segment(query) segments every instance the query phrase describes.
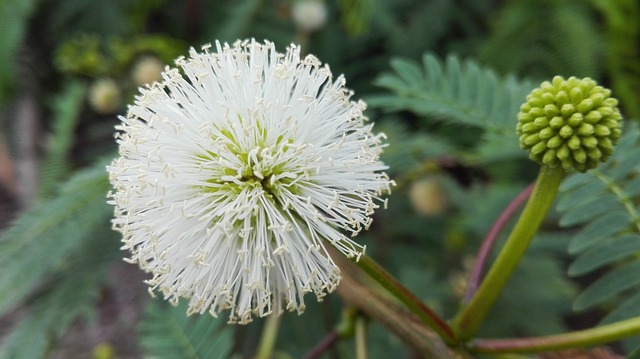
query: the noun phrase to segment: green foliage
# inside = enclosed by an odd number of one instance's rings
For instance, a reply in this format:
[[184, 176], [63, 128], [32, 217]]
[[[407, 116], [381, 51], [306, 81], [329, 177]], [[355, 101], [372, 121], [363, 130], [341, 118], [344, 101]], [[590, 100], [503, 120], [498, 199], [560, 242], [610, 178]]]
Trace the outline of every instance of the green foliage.
[[637, 95], [640, 91], [640, 64], [638, 60], [638, 50], [637, 45], [640, 41], [640, 24], [637, 20], [640, 16], [640, 6], [636, 0], [591, 0], [592, 5], [597, 8], [604, 18], [604, 35], [606, 39], [606, 49], [605, 56], [608, 73], [611, 78], [614, 95], [620, 99], [629, 117], [640, 118], [640, 106], [637, 100]]
[[233, 327], [226, 326], [225, 320], [219, 318], [213, 318], [209, 314], [186, 316], [187, 305], [181, 305], [174, 307], [169, 306], [165, 301], [154, 300], [147, 305], [143, 318], [139, 326], [141, 344], [147, 355], [157, 358], [228, 358], [233, 345]]
[[[165, 0], [140, 1], [56, 0], [48, 2], [0, 0], [0, 105], [9, 98], [20, 41], [30, 36], [29, 49], [37, 59], [32, 85], [43, 97], [54, 101], [44, 120], [54, 133], [43, 166], [40, 194], [44, 201], [23, 216], [0, 239], [0, 313], [20, 320], [1, 340], [0, 357], [44, 358], [73, 322], [94, 317], [94, 305], [105, 285], [105, 269], [118, 255], [118, 236], [108, 228], [112, 210], [103, 197], [110, 187], [102, 165], [73, 175], [71, 171], [113, 149], [113, 119], [81, 111], [84, 86], [97, 77], [107, 76], [115, 80], [128, 98], [133, 90], [130, 71], [137, 58], [150, 53], [170, 64], [190, 46], [242, 38], [270, 39], [282, 50], [291, 42], [302, 43], [302, 49], [330, 65], [334, 75], [344, 73], [355, 98], [364, 98], [373, 110], [368, 113], [376, 122], [375, 130], [387, 134], [389, 143], [382, 156], [397, 184], [386, 211], [378, 211], [371, 230], [357, 237], [371, 255], [446, 320], [456, 313], [478, 244], [507, 203], [531, 180], [537, 168], [518, 147], [515, 125], [519, 106], [536, 83], [503, 74], [513, 73], [542, 81], [555, 74], [600, 77], [609, 81], [626, 114], [639, 117], [640, 108], [635, 100], [640, 89], [637, 41], [640, 35], [639, 6], [636, 0], [555, 1], [517, 0], [508, 2], [383, 0], [326, 0], [328, 23], [312, 34], [299, 34], [291, 17], [292, 1], [229, 0], [173, 2]], [[598, 170], [566, 179], [558, 209], [563, 230], [558, 230], [556, 218], [550, 217], [482, 328], [482, 336], [538, 335], [561, 331], [572, 299], [576, 310], [597, 309], [610, 311], [603, 323], [640, 315], [640, 261], [640, 227], [637, 220], [640, 183], [638, 168], [640, 130], [634, 127], [622, 139], [611, 159]], [[140, 343], [149, 357], [227, 357], [235, 350], [251, 356], [260, 335], [260, 321], [245, 327], [229, 326], [207, 315], [186, 317], [184, 305], [173, 309], [161, 300], [150, 302], [140, 324]], [[336, 325], [341, 307], [339, 296], [331, 294], [321, 305], [309, 296], [304, 317], [284, 313], [274, 357], [302, 357]], [[447, 205], [437, 216], [421, 215], [412, 203], [411, 185], [424, 178], [436, 179]], [[372, 322], [368, 340], [372, 357], [411, 355], [411, 350], [378, 323]], [[332, 356], [344, 358], [353, 356], [353, 340], [341, 339]], [[561, 275], [568, 258], [565, 252], [569, 236], [575, 258], [568, 271], [573, 278]], [[599, 278], [576, 299], [576, 282]], [[9, 122], [15, 117], [5, 112], [1, 117]], [[462, 56], [436, 57], [453, 52]], [[463, 176], [472, 179], [461, 185]]]
[[492, 24], [494, 31], [484, 46], [478, 58], [503, 72], [512, 71], [535, 78], [548, 78], [554, 75], [572, 75], [581, 77], [588, 76], [597, 78], [601, 70], [594, 59], [600, 54], [602, 40], [586, 2], [578, 1], [528, 0], [510, 1], [499, 13], [496, 22]]
[[102, 53], [100, 39], [97, 35], [81, 34], [61, 44], [57, 49], [54, 61], [57, 71], [94, 76], [103, 76], [107, 74], [109, 65], [109, 61]]
[[9, 94], [14, 81], [15, 65], [20, 44], [24, 37], [27, 26], [27, 21], [36, 8], [38, 0], [4, 0], [0, 2], [0, 24], [2, 24], [2, 33], [0, 37], [0, 104], [1, 106]]
[[367, 31], [371, 24], [372, 14], [375, 1], [373, 0], [339, 0], [338, 4], [340, 8], [341, 18], [341, 22], [348, 34], [355, 35], [359, 35]]
[[93, 77], [109, 76], [118, 77], [123, 75], [131, 66], [135, 59], [143, 55], [152, 54], [158, 57], [167, 64], [173, 65], [173, 61], [186, 50], [187, 46], [180, 41], [167, 36], [157, 35], [147, 35], [130, 38], [113, 37], [105, 39], [95, 34], [88, 34], [82, 33], [76, 35], [65, 42], [56, 50], [54, 61], [57, 69], [62, 72], [74, 75], [83, 75]]
[[578, 276], [596, 272], [599, 278], [578, 296], [574, 303], [574, 310], [582, 310], [600, 306], [607, 306], [611, 311], [603, 321], [607, 323], [640, 315], [640, 281], [637, 274], [640, 269], [639, 255], [640, 249], [640, 231], [638, 201], [640, 194], [640, 168], [637, 164], [637, 159], [640, 154], [640, 129], [634, 125], [629, 127], [623, 135], [610, 160], [595, 170], [582, 174], [574, 174], [561, 185], [562, 196], [558, 204], [558, 211], [563, 214], [559, 223], [564, 226], [572, 226], [583, 225], [574, 236], [569, 247], [570, 252], [578, 256], [569, 269], [569, 275]]
[[371, 25], [367, 34], [374, 38], [381, 37], [377, 46], [384, 45], [388, 53], [413, 59], [418, 58], [426, 49], [438, 53], [455, 53], [467, 56], [474, 54], [485, 35], [486, 20], [492, 15], [493, 9], [489, 3], [472, 0], [460, 0], [455, 2], [448, 0], [414, 1], [410, 0], [397, 0], [393, 1], [375, 0], [371, 6], [371, 14], [365, 13], [365, 18], [371, 17]]
[[238, 2], [229, 9], [228, 12], [226, 21], [221, 24], [221, 31], [217, 34], [217, 38], [222, 39], [226, 41], [233, 42], [236, 38], [241, 37], [246, 33], [252, 22], [258, 14], [262, 7], [262, 0], [248, 0], [246, 1]]
[[287, 45], [293, 41], [293, 22], [288, 18], [283, 18], [282, 8], [268, 1], [253, 0], [245, 1], [220, 1], [203, 3], [204, 11], [208, 14], [207, 19], [202, 25], [202, 33], [196, 42], [192, 44], [196, 48], [205, 43], [211, 43], [217, 40], [232, 43], [239, 39], [254, 38], [258, 40], [267, 39], [277, 44], [279, 48]]
[[521, 332], [530, 335], [546, 335], [561, 332], [567, 329], [563, 321], [563, 317], [571, 312], [570, 300], [575, 296], [576, 288], [563, 274], [562, 262], [557, 253], [549, 253], [537, 248], [532, 248], [521, 262], [487, 319], [487, 324], [481, 332], [481, 336], [492, 337], [498, 337]]
[[640, 359], [640, 347], [638, 348], [636, 348], [633, 352], [628, 355], [626, 359]]
[[[105, 226], [112, 210], [103, 199], [109, 187], [103, 165], [76, 173], [60, 190], [59, 197], [39, 204], [30, 212], [22, 216], [0, 239], [0, 311], [5, 312], [21, 301], [26, 304], [27, 314], [12, 331], [2, 349], [5, 358], [44, 358], [51, 347], [80, 315], [88, 319], [93, 316], [93, 305], [106, 278], [105, 269], [119, 254], [117, 237]], [[98, 232], [94, 232], [98, 228], [103, 228]]]
[[44, 161], [41, 168], [41, 178], [39, 186], [39, 198], [45, 198], [50, 196], [55, 192], [55, 188], [69, 171], [68, 156], [74, 141], [74, 131], [84, 102], [86, 87], [82, 84], [77, 82], [73, 82], [68, 84], [62, 94], [53, 101], [53, 110], [55, 119], [54, 124], [52, 141]]
[[382, 156], [385, 163], [393, 163], [393, 167], [389, 169], [390, 175], [394, 177], [401, 176], [415, 179], [414, 177], [424, 173], [428, 168], [428, 162], [442, 155], [446, 155], [453, 150], [452, 146], [438, 137], [422, 132], [412, 132], [399, 118], [387, 118], [387, 120], [376, 125], [374, 130], [384, 133], [387, 137], [387, 142], [390, 144], [385, 149]]
[[26, 315], [12, 331], [2, 349], [3, 357], [21, 359], [44, 358], [49, 350], [55, 343], [78, 318], [89, 320], [95, 317], [95, 303], [107, 279], [106, 269], [120, 254], [118, 247], [118, 239], [114, 232], [108, 231], [103, 231], [85, 240], [79, 247], [67, 254], [67, 259], [46, 276], [46, 280], [34, 295], [27, 306], [28, 311]]
[[[563, 260], [565, 256], [567, 236], [553, 232], [544, 232], [538, 234], [490, 313], [480, 333], [484, 337], [502, 337], [524, 332], [526, 336], [544, 335], [564, 331], [563, 316], [571, 313], [571, 301], [577, 292], [576, 287], [564, 273]], [[495, 183], [490, 186], [477, 186], [466, 192], [456, 195], [455, 201], [460, 212], [460, 218], [457, 224], [465, 230], [470, 238], [476, 238], [467, 245], [474, 248], [470, 255], [474, 254], [479, 243], [477, 241], [485, 236], [491, 226], [511, 200], [524, 188], [526, 184]], [[509, 232], [509, 227], [502, 232], [505, 237]], [[495, 254], [501, 246], [499, 242], [494, 250]]]
[[92, 33], [99, 34], [103, 36], [124, 35], [128, 29], [127, 18], [124, 16], [132, 2], [125, 0], [113, 0], [109, 1], [93, 0], [65, 0], [63, 1], [54, 1], [47, 5], [55, 7], [50, 14], [48, 26], [48, 31], [53, 34], [64, 39], [68, 34], [79, 33]]
[[502, 78], [490, 69], [483, 68], [473, 61], [460, 61], [456, 56], [449, 56], [444, 62], [430, 54], [424, 54], [421, 65], [407, 60], [395, 59], [390, 63], [395, 73], [386, 73], [376, 78], [376, 84], [389, 90], [392, 94], [371, 96], [366, 99], [372, 107], [392, 111], [409, 111], [426, 118], [438, 118], [448, 123], [474, 127], [471, 131], [479, 131], [484, 140], [479, 152], [491, 152], [493, 157], [520, 157], [524, 154], [517, 146], [517, 138], [515, 132], [515, 119], [521, 104], [534, 85], [527, 81], [518, 80], [511, 76]]
[[94, 231], [98, 229], [109, 231], [106, 225], [113, 209], [105, 203], [105, 196], [110, 187], [103, 165], [80, 172], [67, 181], [56, 198], [39, 204], [31, 211], [21, 216], [11, 228], [4, 233], [0, 239], [0, 313], [15, 306], [45, 280], [47, 275], [64, 267], [73, 254], [87, 241], [91, 241], [95, 236]]

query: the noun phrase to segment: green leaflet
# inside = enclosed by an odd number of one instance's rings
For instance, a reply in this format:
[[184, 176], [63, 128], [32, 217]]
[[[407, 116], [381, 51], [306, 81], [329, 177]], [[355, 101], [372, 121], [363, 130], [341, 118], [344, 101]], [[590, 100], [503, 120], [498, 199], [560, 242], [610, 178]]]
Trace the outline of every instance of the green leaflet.
[[[531, 335], [543, 335], [566, 330], [561, 318], [571, 312], [570, 304], [570, 298], [574, 298], [576, 293], [576, 286], [563, 277], [561, 261], [545, 254], [539, 250], [533, 249], [522, 261], [492, 310], [486, 324], [481, 330], [481, 334], [488, 337], [503, 336], [510, 332], [525, 332]], [[539, 289], [544, 285], [544, 290]]]
[[54, 118], [55, 118], [51, 145], [43, 163], [41, 171], [41, 178], [39, 188], [39, 195], [40, 199], [49, 197], [55, 193], [55, 189], [68, 170], [67, 156], [73, 144], [74, 134], [75, 127], [78, 119], [78, 115], [82, 108], [85, 95], [86, 87], [82, 84], [78, 82], [71, 82], [65, 88], [63, 92], [54, 102]]
[[616, 210], [599, 217], [601, 218], [594, 219], [574, 236], [569, 246], [569, 253], [578, 253], [591, 246], [597, 243], [604, 238], [617, 235], [622, 231], [626, 230], [630, 223], [628, 215], [622, 210]]
[[208, 314], [188, 316], [186, 314], [186, 305], [180, 305], [176, 307], [171, 307], [164, 301], [155, 300], [149, 302], [139, 326], [141, 344], [147, 354], [156, 358], [217, 358], [224, 359], [229, 357], [233, 344], [233, 331], [231, 326], [225, 326], [226, 322], [222, 319], [213, 317]]
[[431, 54], [425, 53], [421, 65], [410, 60], [396, 59], [391, 60], [392, 73], [384, 73], [376, 79], [375, 84], [390, 91], [392, 93], [375, 95], [365, 98], [370, 106], [387, 111], [409, 111], [429, 119], [437, 119], [452, 124], [472, 126], [480, 130], [478, 136], [483, 139], [478, 149], [479, 153], [489, 154], [491, 158], [523, 158], [526, 154], [518, 148], [518, 143], [515, 131], [516, 117], [520, 105], [534, 86], [533, 82], [518, 80], [511, 76], [501, 77], [491, 70], [481, 67], [471, 60], [461, 61], [455, 56], [449, 56], [444, 61]]
[[604, 241], [600, 241], [596, 244], [592, 246], [573, 262], [568, 271], [569, 275], [574, 276], [582, 275], [604, 266], [625, 258], [636, 253], [640, 252], [640, 234], [627, 234]]
[[636, 294], [625, 300], [616, 308], [609, 313], [602, 319], [601, 324], [603, 325], [612, 323], [633, 317], [640, 316], [640, 293], [636, 293]]
[[637, 158], [640, 158], [640, 132], [637, 125], [630, 124], [623, 135], [611, 158], [597, 169], [583, 174], [575, 174], [569, 177], [560, 189], [560, 198], [557, 208], [561, 215], [560, 226], [581, 226], [574, 236], [569, 246], [569, 252], [578, 256], [568, 270], [571, 276], [585, 275], [596, 270], [609, 269], [574, 301], [574, 310], [583, 310], [606, 304], [611, 311], [604, 321], [627, 319], [639, 313], [631, 307], [639, 301], [637, 288], [640, 284], [640, 256], [640, 229], [637, 204], [640, 196], [640, 168], [637, 164]]
[[604, 195], [591, 197], [587, 200], [582, 202], [578, 205], [572, 207], [565, 212], [560, 221], [560, 225], [567, 227], [578, 224], [583, 223], [588, 221], [596, 216], [604, 215], [610, 212], [619, 202], [616, 198], [602, 194]]
[[627, 289], [631, 288], [640, 284], [640, 261], [635, 261], [622, 266], [606, 274], [586, 289], [574, 302], [574, 310], [582, 310], [611, 299], [617, 294]]
[[421, 171], [424, 172], [423, 165], [425, 161], [432, 160], [436, 157], [452, 153], [452, 146], [442, 139], [438, 137], [422, 132], [411, 131], [402, 121], [391, 120], [378, 122], [373, 130], [383, 132], [387, 137], [388, 145], [382, 154], [382, 158], [385, 163], [392, 163], [393, 165], [388, 171], [390, 175], [394, 176], [400, 174], [407, 176]]
[[22, 215], [11, 228], [0, 237], [0, 314], [20, 301], [49, 273], [63, 267], [73, 252], [86, 241], [92, 239], [96, 231], [110, 231], [108, 221], [113, 209], [106, 202], [105, 196], [110, 187], [103, 164], [96, 167], [81, 171], [71, 178], [62, 188], [59, 196], [49, 201], [40, 203], [31, 211]]
[[627, 359], [640, 359], [640, 347], [636, 349], [625, 358]]
[[89, 319], [95, 315], [95, 309], [94, 305], [99, 296], [100, 291], [108, 278], [105, 274], [107, 267], [120, 255], [119, 244], [116, 233], [103, 228], [72, 252], [68, 254], [68, 258], [60, 268], [47, 276], [47, 282], [40, 288], [32, 303], [27, 306], [28, 311], [25, 316], [12, 331], [2, 348], [2, 357], [21, 359], [44, 358], [55, 343], [78, 317]]

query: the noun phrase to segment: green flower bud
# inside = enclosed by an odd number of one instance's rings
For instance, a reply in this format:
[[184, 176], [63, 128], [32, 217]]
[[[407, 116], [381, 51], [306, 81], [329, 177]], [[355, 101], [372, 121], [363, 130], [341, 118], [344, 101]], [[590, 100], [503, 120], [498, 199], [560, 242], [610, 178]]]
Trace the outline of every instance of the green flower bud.
[[516, 129], [522, 149], [528, 149], [530, 158], [542, 164], [555, 167], [560, 166], [568, 171], [575, 170], [582, 172], [594, 168], [610, 156], [621, 134], [622, 117], [617, 106], [619, 101], [610, 97], [611, 91], [598, 85], [592, 79], [571, 77], [567, 80], [557, 75], [551, 82], [546, 81], [528, 95], [525, 102], [520, 108]]

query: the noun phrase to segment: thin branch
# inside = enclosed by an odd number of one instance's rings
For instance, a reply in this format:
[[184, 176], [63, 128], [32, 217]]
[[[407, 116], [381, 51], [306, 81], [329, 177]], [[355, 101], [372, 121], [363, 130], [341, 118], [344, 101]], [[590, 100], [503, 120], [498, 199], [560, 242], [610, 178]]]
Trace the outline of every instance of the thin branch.
[[463, 301], [467, 302], [471, 299], [477, 290], [483, 274], [485, 265], [494, 246], [497, 240], [498, 236], [502, 231], [508, 222], [522, 205], [529, 197], [536, 183], [533, 182], [517, 195], [509, 204], [500, 215], [493, 225], [484, 239], [477, 255], [476, 260], [472, 269]]
[[640, 317], [634, 318], [593, 328], [572, 332], [548, 336], [527, 338], [501, 339], [481, 339], [473, 340], [468, 346], [470, 351], [478, 353], [530, 353], [552, 351], [563, 349], [598, 345], [622, 339], [640, 334]]
[[325, 336], [315, 347], [304, 356], [305, 359], [314, 359], [318, 358], [325, 352], [335, 345], [340, 337], [340, 336], [336, 330], [333, 330]]
[[383, 325], [399, 339], [425, 358], [467, 358], [464, 352], [453, 348], [449, 348], [439, 336], [414, 315], [401, 308], [398, 303], [392, 302], [378, 292], [362, 284], [357, 278], [362, 281], [374, 284], [372, 279], [359, 270], [357, 266], [343, 255], [335, 250], [328, 248], [342, 272], [342, 280], [337, 290], [345, 305], [359, 310], [370, 319]]
[[540, 169], [535, 186], [529, 199], [516, 224], [496, 259], [478, 288], [475, 294], [467, 304], [463, 306], [455, 317], [452, 325], [457, 329], [457, 333], [461, 339], [470, 339], [475, 335], [509, 279], [525, 253], [543, 221], [558, 191], [560, 185], [566, 174], [565, 170], [560, 166], [554, 167], [543, 165]]

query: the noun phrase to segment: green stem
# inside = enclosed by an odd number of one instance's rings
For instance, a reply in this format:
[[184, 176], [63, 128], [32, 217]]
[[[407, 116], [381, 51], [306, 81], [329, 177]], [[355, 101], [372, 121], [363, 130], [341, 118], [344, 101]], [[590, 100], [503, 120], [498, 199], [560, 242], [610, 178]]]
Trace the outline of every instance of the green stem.
[[498, 256], [475, 294], [467, 305], [457, 315], [454, 320], [454, 327], [458, 335], [463, 339], [468, 339], [474, 336], [482, 324], [484, 319], [493, 305], [524, 254], [546, 215], [557, 193], [560, 184], [565, 175], [564, 171], [560, 166], [552, 168], [542, 165], [534, 189], [519, 219]]
[[361, 315], [356, 319], [355, 335], [356, 349], [356, 359], [367, 359], [368, 355], [367, 354], [367, 347], [366, 343], [367, 333], [366, 322], [366, 318]]
[[469, 350], [478, 353], [529, 353], [559, 350], [563, 349], [598, 345], [618, 340], [635, 335], [640, 334], [640, 317], [636, 317], [624, 321], [589, 329], [563, 334], [532, 338], [510, 339], [493, 340], [487, 339], [481, 339], [472, 341], [468, 346]]
[[356, 263], [359, 267], [380, 284], [407, 307], [410, 311], [420, 318], [422, 322], [432, 329], [448, 344], [454, 344], [458, 342], [455, 334], [450, 326], [420, 300], [388, 273], [371, 258], [365, 255], [360, 258]]
[[257, 354], [256, 353], [255, 359], [267, 359], [271, 358], [273, 350], [274, 349], [279, 327], [280, 317], [275, 315], [269, 315], [266, 319], [261, 336]]

